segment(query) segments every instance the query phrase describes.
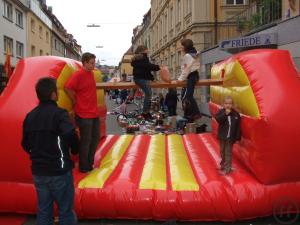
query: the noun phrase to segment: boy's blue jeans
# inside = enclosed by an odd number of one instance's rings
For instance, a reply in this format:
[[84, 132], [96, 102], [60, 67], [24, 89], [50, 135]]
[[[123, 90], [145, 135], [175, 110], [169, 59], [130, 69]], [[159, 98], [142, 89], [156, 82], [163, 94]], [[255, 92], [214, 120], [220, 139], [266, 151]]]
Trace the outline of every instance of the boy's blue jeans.
[[145, 95], [144, 99], [143, 108], [143, 113], [148, 113], [150, 111], [151, 103], [152, 91], [150, 85], [150, 80], [138, 79], [134, 80], [135, 84], [141, 88]]
[[72, 171], [70, 171], [65, 174], [58, 176], [39, 176], [33, 175], [34, 182], [36, 190], [38, 197], [38, 204], [37, 225], [53, 225], [54, 220], [53, 209], [54, 203], [55, 201], [58, 207], [59, 217], [59, 225], [73, 225], [77, 224], [77, 220], [75, 212], [73, 211], [74, 197], [74, 185]]

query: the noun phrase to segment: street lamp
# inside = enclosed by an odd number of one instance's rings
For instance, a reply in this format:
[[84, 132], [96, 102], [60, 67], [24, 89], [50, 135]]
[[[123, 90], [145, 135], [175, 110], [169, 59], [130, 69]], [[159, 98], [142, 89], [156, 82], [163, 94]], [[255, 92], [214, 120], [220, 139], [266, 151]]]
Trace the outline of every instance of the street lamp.
[[100, 27], [100, 25], [99, 24], [91, 23], [93, 24], [88, 24], [87, 27]]

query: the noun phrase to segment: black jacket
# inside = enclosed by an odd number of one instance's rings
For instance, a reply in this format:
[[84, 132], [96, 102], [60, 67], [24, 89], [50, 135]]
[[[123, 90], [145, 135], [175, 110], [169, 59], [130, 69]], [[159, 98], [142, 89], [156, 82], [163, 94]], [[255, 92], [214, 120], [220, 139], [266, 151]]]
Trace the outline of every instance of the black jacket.
[[55, 101], [45, 101], [47, 102], [42, 102], [30, 112], [27, 114], [23, 124], [23, 134], [22, 145], [24, 149], [30, 156], [32, 163], [31, 167], [33, 175], [44, 176], [57, 176], [65, 173], [72, 169], [74, 165], [70, 157], [69, 149], [71, 148], [72, 155], [78, 153], [78, 145], [79, 141], [75, 131], [75, 129], [70, 120], [67, 111], [58, 107]]
[[151, 71], [159, 71], [160, 69], [161, 68], [157, 65], [150, 63], [149, 59], [146, 54], [138, 54], [133, 57], [131, 64], [133, 68], [133, 76], [134, 80], [139, 79], [147, 80], [151, 80], [153, 81], [154, 79], [153, 74], [152, 76]]
[[176, 109], [177, 105], [177, 101], [179, 101], [178, 97], [177, 96], [177, 92], [175, 91], [173, 92], [169, 92], [166, 94], [165, 101], [165, 105], [167, 105], [167, 107], [175, 107]]
[[[218, 139], [221, 140], [228, 140], [228, 139], [233, 142], [237, 141], [241, 139], [240, 124], [240, 116], [238, 112], [234, 110], [232, 110], [227, 116], [225, 113], [225, 109], [221, 109], [220, 112], [219, 110], [215, 116], [215, 117], [219, 125], [218, 130]], [[229, 122], [228, 117], [230, 117], [231, 122], [231, 126], [229, 126]], [[228, 135], [228, 131], [229, 133], [229, 138]], [[229, 130], [230, 128], [230, 132]]]

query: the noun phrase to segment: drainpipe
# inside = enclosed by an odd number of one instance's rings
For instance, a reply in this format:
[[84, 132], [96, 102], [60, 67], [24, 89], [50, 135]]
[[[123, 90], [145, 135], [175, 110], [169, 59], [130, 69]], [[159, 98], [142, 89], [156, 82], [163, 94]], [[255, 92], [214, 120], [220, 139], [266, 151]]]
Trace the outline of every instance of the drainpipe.
[[217, 0], [214, 0], [214, 44], [217, 45], [218, 41], [218, 11]]

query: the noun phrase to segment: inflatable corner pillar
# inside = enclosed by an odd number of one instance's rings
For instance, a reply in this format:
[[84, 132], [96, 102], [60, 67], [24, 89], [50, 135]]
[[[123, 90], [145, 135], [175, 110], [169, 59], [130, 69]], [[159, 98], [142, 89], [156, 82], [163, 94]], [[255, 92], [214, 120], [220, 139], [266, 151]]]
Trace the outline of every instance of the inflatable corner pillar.
[[[235, 153], [241, 160], [256, 176], [263, 184], [273, 184], [291, 181], [300, 181], [300, 164], [296, 161], [300, 156], [300, 137], [299, 139], [300, 129], [299, 111], [300, 101], [300, 79], [289, 52], [284, 50], [265, 50], [261, 49], [244, 52], [216, 65], [212, 69], [212, 77], [215, 78], [222, 76], [222, 71], [225, 71], [224, 78], [224, 85], [221, 87], [211, 86], [211, 102], [210, 107], [213, 114], [222, 106], [225, 95], [229, 95], [233, 97], [235, 106], [242, 115], [241, 125], [242, 129], [242, 141]], [[217, 125], [215, 120], [213, 120], [214, 133], [216, 133]]]
[[[21, 146], [22, 130], [22, 124], [26, 114], [34, 108], [38, 103], [35, 91], [35, 83], [41, 78], [47, 76], [57, 79], [57, 86], [59, 94], [58, 105], [63, 108], [72, 113], [73, 109], [71, 101], [64, 90], [64, 85], [73, 72], [81, 68], [81, 63], [71, 59], [49, 56], [44, 56], [40, 57], [33, 57], [20, 60], [7, 86], [0, 97], [0, 124], [1, 154], [4, 160], [0, 163], [0, 180], [28, 182], [32, 180], [31, 176], [29, 156], [23, 150]], [[101, 128], [101, 136], [106, 135], [105, 130], [105, 123], [106, 109], [103, 90], [97, 90], [98, 103], [100, 112]], [[95, 69], [94, 74], [96, 82], [101, 82], [101, 72]]]

